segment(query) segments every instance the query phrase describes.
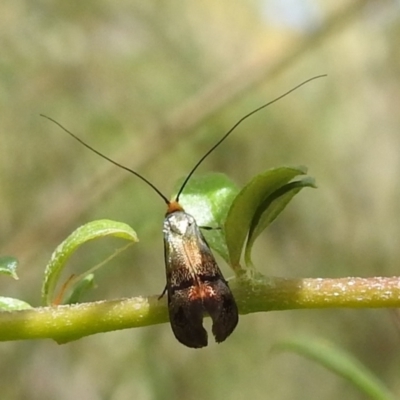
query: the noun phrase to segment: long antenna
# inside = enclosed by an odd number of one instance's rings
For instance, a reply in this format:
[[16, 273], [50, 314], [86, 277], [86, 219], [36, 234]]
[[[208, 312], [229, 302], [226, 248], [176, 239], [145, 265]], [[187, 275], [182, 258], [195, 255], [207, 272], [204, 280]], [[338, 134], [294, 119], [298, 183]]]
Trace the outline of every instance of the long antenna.
[[133, 174], [149, 185], [164, 201], [168, 205], [171, 203], [168, 199], [157, 187], [144, 177], [135, 171], [115, 161], [101, 153], [89, 145], [77, 136], [68, 130], [58, 122], [50, 117], [45, 115], [41, 114], [39, 115], [49, 120], [57, 125], [67, 133], [83, 145], [101, 157], [107, 160], [113, 164]]
[[168, 199], [154, 184], [137, 172], [121, 164], [106, 156], [91, 146], [67, 129], [54, 119], [43, 114], [39, 115], [44, 117], [58, 126], [68, 134], [87, 148], [104, 159], [110, 162], [118, 167], [131, 173], [149, 185], [164, 201], [168, 206], [179, 203], [179, 198], [188, 182], [194, 173], [201, 164], [240, 124], [245, 120], [254, 114], [272, 104], [285, 97], [302, 86], [313, 80], [327, 76], [326, 74], [315, 76], [304, 81], [288, 91], [269, 102], [253, 110], [237, 121], [229, 131], [213, 146], [205, 153], [195, 165], [185, 179], [176, 196], [175, 202], [171, 203]]
[[316, 79], [328, 76], [325, 74], [315, 76], [304, 81], [288, 91], [269, 102], [261, 106], [250, 112], [237, 121], [229, 131], [213, 146], [205, 153], [195, 165], [185, 179], [177, 194], [176, 198], [176, 202], [179, 202], [179, 198], [188, 182], [194, 173], [197, 169], [208, 156], [236, 129], [242, 122], [254, 114], [272, 104], [285, 97], [302, 86]]

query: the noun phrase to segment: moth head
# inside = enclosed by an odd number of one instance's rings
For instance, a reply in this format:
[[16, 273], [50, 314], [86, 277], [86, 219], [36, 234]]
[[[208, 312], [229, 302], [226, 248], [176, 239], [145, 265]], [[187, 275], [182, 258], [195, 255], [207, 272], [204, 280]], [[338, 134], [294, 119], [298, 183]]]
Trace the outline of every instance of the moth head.
[[183, 211], [176, 211], [172, 213], [167, 215], [164, 221], [164, 232], [169, 232], [181, 236], [185, 236], [192, 233], [195, 228], [196, 230], [196, 223], [194, 218], [190, 215]]

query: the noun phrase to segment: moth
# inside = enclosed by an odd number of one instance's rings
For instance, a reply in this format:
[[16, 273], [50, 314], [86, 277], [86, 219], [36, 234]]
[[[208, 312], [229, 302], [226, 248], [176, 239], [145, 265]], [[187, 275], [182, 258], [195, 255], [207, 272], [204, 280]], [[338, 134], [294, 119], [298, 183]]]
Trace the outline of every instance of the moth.
[[163, 225], [165, 259], [169, 317], [173, 332], [178, 341], [189, 347], [196, 348], [207, 346], [207, 332], [203, 326], [203, 316], [206, 312], [212, 318], [212, 332], [217, 343], [224, 341], [234, 330], [238, 322], [238, 309], [234, 298], [227, 282], [224, 278], [204, 237], [193, 216], [178, 208], [171, 212], [167, 212]]
[[207, 346], [208, 342], [207, 332], [203, 326], [203, 317], [207, 314], [212, 318], [212, 332], [216, 342], [223, 342], [235, 329], [239, 321], [237, 304], [228, 284], [218, 266], [211, 250], [194, 217], [185, 211], [179, 202], [179, 198], [193, 174], [206, 158], [247, 118], [264, 108], [279, 100], [310, 81], [326, 75], [319, 75], [305, 81], [273, 100], [259, 107], [247, 114], [234, 124], [232, 128], [213, 146], [200, 159], [188, 174], [174, 199], [170, 201], [156, 186], [139, 173], [111, 159], [95, 149], [64, 127], [57, 121], [43, 114], [41, 116], [53, 122], [88, 149], [117, 166], [133, 174], [150, 186], [163, 200], [168, 205], [163, 225], [164, 251], [166, 274], [166, 286], [160, 297], [167, 293], [169, 315], [172, 331], [179, 342], [191, 348], [201, 348]]

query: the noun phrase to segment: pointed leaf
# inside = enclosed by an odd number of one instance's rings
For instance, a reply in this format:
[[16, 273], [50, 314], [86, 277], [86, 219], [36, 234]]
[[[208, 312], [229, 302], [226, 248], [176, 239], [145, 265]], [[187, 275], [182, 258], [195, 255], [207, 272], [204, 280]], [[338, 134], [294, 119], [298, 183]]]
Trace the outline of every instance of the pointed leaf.
[[54, 291], [61, 273], [65, 266], [68, 259], [80, 246], [86, 242], [100, 237], [111, 236], [122, 238], [134, 242], [138, 241], [136, 233], [125, 223], [107, 220], [97, 220], [84, 225], [75, 230], [72, 234], [59, 245], [53, 253], [49, 262], [46, 267], [44, 279], [42, 287], [42, 301], [43, 305], [51, 305], [54, 294]]
[[239, 265], [242, 251], [248, 233], [255, 213], [260, 205], [267, 197], [297, 176], [302, 175], [306, 173], [306, 167], [279, 167], [267, 171], [254, 177], [240, 192], [234, 200], [228, 214], [225, 224], [225, 232], [227, 245], [229, 250], [230, 264], [234, 269]]
[[0, 295], [0, 312], [3, 311], [15, 311], [28, 309], [32, 308], [32, 306], [25, 302], [21, 300], [13, 298], [5, 297], [1, 297]]
[[2, 274], [10, 276], [18, 281], [18, 277], [16, 271], [18, 265], [18, 261], [16, 258], [9, 256], [3, 256], [1, 257], [0, 258], [0, 274]]
[[95, 274], [91, 273], [87, 275], [74, 286], [72, 291], [68, 297], [65, 301], [65, 304], [72, 304], [79, 303], [80, 300], [83, 295], [91, 289], [93, 289], [95, 285], [94, 282], [94, 275]]
[[229, 259], [224, 234], [222, 228], [232, 202], [238, 192], [238, 188], [226, 175], [219, 173], [211, 173], [200, 177], [190, 180], [180, 198], [180, 202], [186, 211], [193, 216], [200, 227], [208, 227], [213, 229], [202, 231], [210, 247], [220, 254], [227, 262]]
[[260, 204], [255, 213], [251, 224], [246, 245], [245, 254], [246, 265], [252, 265], [251, 258], [251, 251], [256, 238], [261, 234], [263, 230], [267, 228], [285, 208], [294, 196], [304, 187], [316, 187], [314, 178], [306, 177], [300, 180], [292, 182], [284, 185], [270, 195]]
[[394, 400], [395, 397], [389, 391], [383, 383], [362, 364], [351, 355], [336, 347], [331, 344], [324, 341], [307, 338], [299, 338], [291, 340], [278, 342], [273, 348], [279, 350], [286, 350], [294, 352], [310, 359], [325, 367], [340, 376], [346, 379], [362, 392], [372, 399], [379, 400]]

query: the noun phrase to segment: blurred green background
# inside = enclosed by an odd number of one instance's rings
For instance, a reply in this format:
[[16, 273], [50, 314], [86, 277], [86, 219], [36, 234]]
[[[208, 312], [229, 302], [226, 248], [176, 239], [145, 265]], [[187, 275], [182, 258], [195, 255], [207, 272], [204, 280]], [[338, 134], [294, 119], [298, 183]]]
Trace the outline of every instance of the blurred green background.
[[[290, 277], [390, 276], [399, 274], [400, 244], [400, 134], [400, 4], [395, 1], [301, 1], [277, 0], [180, 2], [106, 1], [68, 2], [63, 1], [3, 1], [0, 5], [0, 255], [14, 255], [20, 259], [19, 282], [0, 277], [0, 295], [20, 298], [39, 306], [42, 274], [53, 248], [78, 226], [93, 219], [109, 218], [126, 222], [136, 230], [141, 241], [97, 273], [97, 287], [85, 301], [161, 293], [165, 283], [161, 227], [165, 207], [158, 197], [140, 181], [89, 152], [38, 114], [48, 114], [113, 159], [141, 172], [169, 196], [175, 181], [185, 175], [195, 163], [241, 116], [313, 75], [328, 73], [328, 78], [315, 81], [246, 121], [203, 165], [197, 174], [207, 171], [225, 172], [241, 186], [264, 169], [284, 165], [307, 165], [320, 188], [303, 190], [256, 244], [253, 259], [263, 274]], [[294, 354], [271, 354], [270, 346], [281, 339], [301, 335], [325, 338], [353, 354], [387, 384], [392, 391], [399, 394], [400, 337], [393, 315], [386, 310], [312, 310], [254, 314], [242, 317], [237, 329], [226, 342], [199, 350], [186, 349], [175, 340], [168, 324], [98, 335], [60, 346], [51, 341], [0, 343], [0, 386], [2, 399], [219, 399], [365, 399], [350, 384], [322, 368]], [[70, 273], [77, 273], [99, 262], [125, 243], [107, 239], [87, 244], [70, 260]], [[220, 263], [226, 277], [232, 275], [228, 267]]]

